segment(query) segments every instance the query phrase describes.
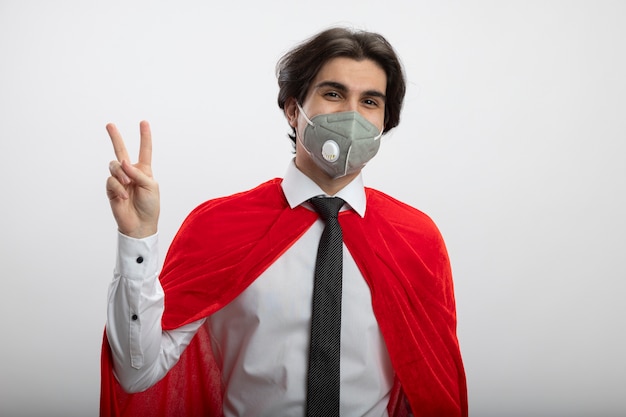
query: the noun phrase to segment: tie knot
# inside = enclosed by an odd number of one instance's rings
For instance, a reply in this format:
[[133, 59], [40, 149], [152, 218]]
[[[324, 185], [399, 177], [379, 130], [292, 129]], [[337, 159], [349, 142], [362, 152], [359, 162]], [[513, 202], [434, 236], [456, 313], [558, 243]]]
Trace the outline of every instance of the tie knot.
[[330, 218], [337, 218], [339, 211], [345, 202], [341, 198], [335, 197], [325, 198], [327, 197], [315, 197], [308, 200], [314, 207], [316, 211], [324, 221]]

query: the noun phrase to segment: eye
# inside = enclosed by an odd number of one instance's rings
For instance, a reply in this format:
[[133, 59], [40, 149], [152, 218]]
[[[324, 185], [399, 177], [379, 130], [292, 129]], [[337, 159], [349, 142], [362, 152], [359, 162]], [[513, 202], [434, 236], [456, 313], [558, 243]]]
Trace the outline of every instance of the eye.
[[340, 94], [338, 92], [334, 91], [328, 91], [324, 93], [324, 96], [331, 99], [337, 99], [341, 98]]
[[368, 99], [364, 99], [363, 102], [366, 106], [371, 107], [378, 107], [379, 105], [378, 101], [370, 98], [366, 98]]

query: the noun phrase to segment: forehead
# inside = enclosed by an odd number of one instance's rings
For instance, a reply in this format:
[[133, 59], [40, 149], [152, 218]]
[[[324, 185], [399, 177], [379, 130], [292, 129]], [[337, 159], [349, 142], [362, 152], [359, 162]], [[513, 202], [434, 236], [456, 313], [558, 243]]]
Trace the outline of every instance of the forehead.
[[357, 60], [351, 58], [341, 57], [337, 57], [329, 60], [322, 66], [314, 79], [312, 83], [312, 90], [318, 84], [330, 81], [342, 84], [348, 89], [356, 92], [363, 91], [378, 91], [384, 95], [386, 91], [387, 78], [385, 71], [374, 61], [369, 59]]

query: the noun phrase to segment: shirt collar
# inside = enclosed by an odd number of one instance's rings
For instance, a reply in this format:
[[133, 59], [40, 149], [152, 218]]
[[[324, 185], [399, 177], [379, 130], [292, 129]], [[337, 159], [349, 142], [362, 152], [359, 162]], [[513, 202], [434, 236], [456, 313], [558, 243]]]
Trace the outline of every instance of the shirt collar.
[[[287, 171], [281, 185], [286, 198], [291, 208], [294, 208], [304, 203], [309, 199], [316, 196], [328, 196], [317, 184], [298, 169], [295, 164], [295, 158], [288, 165]], [[343, 199], [361, 217], [365, 216], [366, 204], [366, 199], [362, 175], [360, 172], [350, 183], [334, 195]]]

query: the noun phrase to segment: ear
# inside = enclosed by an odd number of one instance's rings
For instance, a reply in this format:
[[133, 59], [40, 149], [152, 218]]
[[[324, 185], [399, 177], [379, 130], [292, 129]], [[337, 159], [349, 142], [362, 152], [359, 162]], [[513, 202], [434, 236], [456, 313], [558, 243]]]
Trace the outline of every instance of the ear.
[[295, 128], [297, 127], [298, 107], [297, 109], [296, 98], [291, 97], [286, 100], [284, 107], [284, 113], [287, 119], [290, 126]]

